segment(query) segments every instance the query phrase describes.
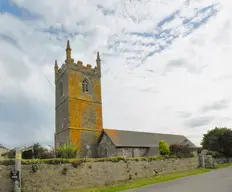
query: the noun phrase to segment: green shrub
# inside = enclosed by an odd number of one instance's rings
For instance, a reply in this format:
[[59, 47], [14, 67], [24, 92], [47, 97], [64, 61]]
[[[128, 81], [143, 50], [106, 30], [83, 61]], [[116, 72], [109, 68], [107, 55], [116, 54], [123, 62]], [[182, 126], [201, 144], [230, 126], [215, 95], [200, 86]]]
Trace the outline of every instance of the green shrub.
[[169, 145], [168, 145], [166, 141], [162, 140], [161, 140], [159, 144], [159, 151], [160, 155], [165, 156], [165, 155], [169, 155], [170, 153]]
[[190, 158], [194, 157], [194, 153], [190, 152], [191, 153], [176, 153], [176, 157], [179, 158]]
[[62, 173], [64, 175], [66, 175], [68, 170], [69, 169], [65, 166], [64, 168], [63, 166]]
[[198, 147], [197, 150], [197, 154], [200, 154], [203, 149], [202, 147]]
[[171, 145], [170, 146], [170, 155], [172, 156], [174, 155], [178, 158], [189, 158], [194, 157], [194, 153], [193, 155], [191, 148], [187, 145], [179, 144], [173, 144]]
[[5, 160], [0, 160], [0, 164], [2, 165], [6, 165], [6, 166], [10, 165], [14, 165], [15, 164], [15, 160], [13, 159], [3, 159]]
[[82, 163], [86, 162], [88, 160], [84, 159], [76, 159], [78, 160], [74, 160], [72, 163], [73, 167], [76, 168], [77, 168], [82, 165]]
[[61, 158], [76, 158], [78, 154], [78, 152], [77, 148], [73, 145], [63, 144], [65, 145], [61, 145], [57, 150], [56, 153], [56, 157]]
[[39, 167], [40, 166], [36, 163], [33, 163], [31, 166], [32, 170], [34, 173], [38, 171]]
[[11, 150], [6, 154], [7, 158], [12, 159], [16, 158], [15, 157], [15, 150]]
[[216, 151], [209, 151], [208, 150], [207, 155], [212, 155], [212, 157], [216, 158], [221, 157], [225, 156], [224, 155]]
[[[129, 161], [148, 161], [148, 162], [152, 161], [156, 161], [168, 159], [185, 158], [191, 157], [195, 154], [191, 153], [186, 155], [185, 154], [177, 153], [177, 154], [154, 156], [147, 157], [127, 158], [119, 156], [118, 157], [102, 158], [78, 158], [80, 159], [74, 158], [68, 158], [70, 159], [65, 158], [61, 158], [43, 159], [22, 159], [22, 164], [26, 165], [30, 165], [37, 164], [37, 165], [44, 164], [50, 164], [54, 165], [59, 164], [66, 164], [70, 163], [76, 168], [83, 164], [81, 163], [88, 162], [118, 162], [122, 161], [126, 163]], [[7, 159], [3, 160], [0, 160], [0, 164], [3, 165], [13, 165], [15, 164], [15, 160], [13, 159]]]

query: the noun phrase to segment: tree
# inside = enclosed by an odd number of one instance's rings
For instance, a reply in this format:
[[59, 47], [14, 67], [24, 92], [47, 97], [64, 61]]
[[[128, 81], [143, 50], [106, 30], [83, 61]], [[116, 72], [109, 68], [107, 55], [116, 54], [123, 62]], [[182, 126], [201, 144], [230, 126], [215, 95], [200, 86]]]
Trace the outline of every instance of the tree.
[[23, 152], [22, 155], [23, 159], [33, 159], [31, 158], [40, 159], [44, 159], [53, 158], [55, 154], [54, 153], [53, 151], [49, 151], [45, 148], [40, 145], [39, 143], [35, 143], [32, 148], [32, 150], [28, 150]]
[[203, 148], [211, 151], [215, 151], [220, 153], [226, 156], [232, 156], [232, 130], [225, 127], [221, 128], [215, 127], [215, 128], [209, 131], [205, 134], [203, 135], [202, 146]]
[[159, 153], [162, 155], [169, 155], [170, 153], [169, 145], [168, 145], [166, 141], [162, 140], [159, 142]]
[[223, 152], [222, 153], [227, 157], [232, 157], [232, 130], [227, 130], [220, 139], [221, 145], [223, 149]]

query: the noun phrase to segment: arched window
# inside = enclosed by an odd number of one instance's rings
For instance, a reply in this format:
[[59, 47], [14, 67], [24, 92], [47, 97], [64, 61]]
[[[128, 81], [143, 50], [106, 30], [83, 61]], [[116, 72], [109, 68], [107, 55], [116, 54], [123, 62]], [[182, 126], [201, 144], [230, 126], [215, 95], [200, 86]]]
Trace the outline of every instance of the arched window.
[[84, 79], [82, 82], [82, 91], [88, 93], [89, 91], [89, 83], [87, 79]]
[[63, 85], [61, 81], [59, 85], [59, 90], [60, 96], [63, 96]]

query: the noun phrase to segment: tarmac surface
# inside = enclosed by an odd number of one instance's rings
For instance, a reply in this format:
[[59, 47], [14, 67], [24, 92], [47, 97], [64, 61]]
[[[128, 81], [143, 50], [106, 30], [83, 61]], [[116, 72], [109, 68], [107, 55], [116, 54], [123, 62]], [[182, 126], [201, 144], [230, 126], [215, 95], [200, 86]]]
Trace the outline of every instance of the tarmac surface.
[[157, 184], [146, 186], [138, 189], [128, 190], [124, 192], [232, 192], [232, 166], [230, 167], [215, 170], [202, 174], [191, 176], [186, 177], [169, 181]]

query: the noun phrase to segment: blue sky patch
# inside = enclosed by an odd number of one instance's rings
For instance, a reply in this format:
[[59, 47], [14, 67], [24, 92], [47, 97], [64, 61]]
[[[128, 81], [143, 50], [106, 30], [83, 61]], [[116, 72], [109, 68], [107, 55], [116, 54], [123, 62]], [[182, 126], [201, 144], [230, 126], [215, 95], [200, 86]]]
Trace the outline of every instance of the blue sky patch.
[[[173, 22], [178, 16], [179, 18], [180, 10], [176, 10], [176, 11], [167, 16], [159, 22], [154, 30], [154, 32], [148, 32], [150, 33], [145, 32], [141, 33], [142, 32], [134, 32], [128, 34], [132, 36], [137, 36], [147, 38], [151, 38], [151, 42], [147, 44], [149, 44], [154, 45], [154, 49], [151, 51], [147, 53], [142, 51], [144, 56], [143, 57], [142, 62], [144, 62], [147, 58], [166, 49], [172, 44], [174, 40], [181, 36], [185, 37], [186, 36], [192, 33], [207, 22], [207, 21], [215, 15], [216, 15], [219, 10], [218, 4], [214, 4], [207, 6], [200, 9], [196, 9], [194, 14], [190, 17], [182, 18], [183, 20], [182, 24], [175, 27], [169, 28], [164, 28], [166, 24]], [[180, 28], [184, 28], [184, 32], [181, 32]], [[138, 64], [140, 65], [136, 65], [136, 67], [140, 66], [142, 63]], [[137, 42], [141, 45], [143, 43], [141, 42]], [[116, 48], [118, 47], [113, 47]], [[134, 53], [137, 54], [139, 53]]]
[[0, 13], [7, 13], [14, 16], [20, 18], [18, 19], [27, 20], [33, 20], [38, 18], [39, 16], [30, 12], [29, 10], [18, 6], [15, 4], [10, 0], [0, 0]]

